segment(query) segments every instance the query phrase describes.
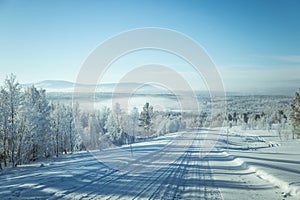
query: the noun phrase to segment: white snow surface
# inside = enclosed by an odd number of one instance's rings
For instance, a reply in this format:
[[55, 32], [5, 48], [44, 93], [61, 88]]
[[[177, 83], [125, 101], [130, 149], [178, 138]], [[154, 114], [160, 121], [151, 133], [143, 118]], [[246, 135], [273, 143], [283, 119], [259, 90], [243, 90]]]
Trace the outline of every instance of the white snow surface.
[[0, 176], [0, 199], [217, 199], [300, 199], [300, 140], [280, 141], [276, 135], [276, 131], [250, 130], [243, 130], [239, 127], [232, 127], [227, 134], [225, 129], [202, 129], [188, 130], [159, 137], [153, 140], [132, 144], [132, 153], [129, 145], [103, 151], [81, 152], [26, 165], [20, 166], [14, 169], [5, 169]]

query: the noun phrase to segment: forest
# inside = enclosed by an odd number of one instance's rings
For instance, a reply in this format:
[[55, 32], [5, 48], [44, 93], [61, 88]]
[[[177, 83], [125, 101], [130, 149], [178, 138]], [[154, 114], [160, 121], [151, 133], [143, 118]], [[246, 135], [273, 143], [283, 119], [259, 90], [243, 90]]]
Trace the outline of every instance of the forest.
[[[77, 102], [64, 103], [48, 99], [45, 89], [37, 89], [34, 85], [24, 88], [18, 83], [15, 75], [11, 74], [4, 82], [0, 90], [0, 168], [9, 166], [13, 167], [35, 161], [77, 151], [97, 149], [102, 150], [114, 146], [119, 146], [136, 142], [166, 134], [179, 131], [179, 129], [209, 127], [212, 120], [221, 120], [224, 127], [241, 126], [245, 129], [254, 129], [267, 130], [276, 129], [281, 139], [293, 139], [300, 136], [299, 131], [299, 112], [300, 98], [297, 92], [294, 98], [285, 96], [275, 98], [267, 96], [243, 97], [227, 97], [227, 113], [225, 119], [210, 116], [209, 109], [204, 110], [200, 113], [167, 111], [156, 111], [150, 103], [146, 102], [140, 112], [135, 106], [129, 113], [124, 111], [118, 102], [112, 108], [106, 107], [93, 111], [82, 110]], [[244, 106], [250, 102], [251, 106]], [[207, 107], [211, 106], [208, 102]]]

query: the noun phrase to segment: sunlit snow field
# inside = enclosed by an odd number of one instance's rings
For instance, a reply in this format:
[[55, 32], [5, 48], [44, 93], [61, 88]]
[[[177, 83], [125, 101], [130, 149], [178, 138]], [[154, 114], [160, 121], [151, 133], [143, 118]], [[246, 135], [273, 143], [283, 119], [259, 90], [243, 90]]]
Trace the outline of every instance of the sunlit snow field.
[[[131, 199], [135, 198], [144, 199], [154, 198], [185, 199], [299, 199], [300, 191], [300, 185], [299, 181], [300, 175], [300, 151], [299, 140], [280, 141], [275, 130], [244, 130], [240, 127], [232, 127], [227, 134], [226, 129], [200, 129], [188, 130], [159, 137], [155, 139], [138, 143], [132, 145], [132, 153], [129, 145], [102, 151], [82, 152], [51, 159], [36, 163], [21, 166], [15, 169], [5, 169], [0, 176], [1, 187], [0, 192], [0, 199], [111, 199]], [[208, 140], [214, 140], [213, 143], [207, 143]]]

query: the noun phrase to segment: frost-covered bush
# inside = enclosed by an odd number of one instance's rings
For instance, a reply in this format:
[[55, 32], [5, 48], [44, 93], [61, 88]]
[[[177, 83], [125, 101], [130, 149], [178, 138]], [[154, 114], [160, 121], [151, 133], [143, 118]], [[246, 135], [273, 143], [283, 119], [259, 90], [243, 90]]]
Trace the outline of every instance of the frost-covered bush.
[[169, 133], [173, 133], [179, 131], [180, 127], [181, 127], [181, 123], [179, 119], [177, 117], [173, 118], [174, 117], [170, 118], [169, 117], [161, 121], [156, 132], [157, 132], [158, 135], [161, 135]]

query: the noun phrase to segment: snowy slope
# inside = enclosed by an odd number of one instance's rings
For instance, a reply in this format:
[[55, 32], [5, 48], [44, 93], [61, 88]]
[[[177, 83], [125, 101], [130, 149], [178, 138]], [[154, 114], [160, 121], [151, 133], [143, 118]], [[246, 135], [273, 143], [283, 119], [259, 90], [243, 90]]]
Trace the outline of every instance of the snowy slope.
[[[65, 155], [59, 158], [43, 162], [44, 166], [40, 166], [41, 162], [12, 169], [7, 169], [0, 177], [0, 199], [297, 199], [299, 195], [297, 181], [300, 175], [299, 169], [299, 147], [283, 144], [277, 147], [269, 147], [269, 138], [261, 132], [258, 137], [252, 132], [232, 130], [228, 138], [230, 142], [227, 151], [226, 133], [219, 130], [189, 130], [157, 138], [153, 140], [134, 144], [132, 155], [130, 145], [103, 151], [82, 152], [71, 155]], [[281, 183], [285, 183], [297, 187], [295, 191], [289, 194], [289, 188], [285, 188]], [[249, 148], [249, 141], [257, 150]], [[275, 162], [274, 167], [270, 167], [268, 162]], [[271, 136], [270, 140], [276, 138]], [[296, 152], [294, 148], [298, 148]]]
[[[239, 127], [234, 127], [228, 134], [229, 145], [228, 146], [229, 149], [226, 154], [232, 156], [235, 160], [235, 161], [243, 164], [247, 166], [261, 178], [267, 180], [281, 189], [284, 196], [288, 196], [291, 195], [300, 197], [300, 153], [299, 140], [280, 140], [276, 130], [267, 131], [265, 130], [243, 130]], [[227, 134], [222, 134], [223, 143], [226, 143]]]

